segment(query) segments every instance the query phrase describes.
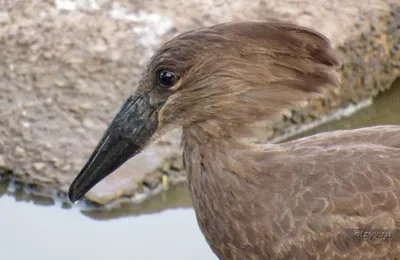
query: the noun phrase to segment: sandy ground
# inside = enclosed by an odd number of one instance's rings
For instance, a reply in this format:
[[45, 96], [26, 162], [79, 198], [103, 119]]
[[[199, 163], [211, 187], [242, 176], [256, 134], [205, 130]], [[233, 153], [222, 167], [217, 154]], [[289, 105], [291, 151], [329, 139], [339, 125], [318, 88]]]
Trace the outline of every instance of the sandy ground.
[[[139, 74], [149, 58], [158, 46], [178, 33], [201, 26], [233, 20], [263, 19], [271, 17], [279, 17], [319, 30], [331, 39], [335, 47], [342, 53], [344, 64], [342, 71], [344, 91], [324, 99], [310, 101], [308, 106], [298, 110], [288, 111], [283, 119], [266, 128], [259, 141], [276, 140], [297, 130], [301, 127], [350, 104], [355, 104], [384, 90], [400, 73], [400, 5], [398, 0], [336, 0], [292, 1], [288, 0], [260, 1], [231, 0], [185, 1], [172, 0], [162, 1], [55, 0], [0, 0], [0, 166], [3, 177], [12, 179], [16, 183], [27, 184], [29, 190], [64, 197], [70, 183], [84, 164], [110, 121], [124, 100], [134, 88]], [[169, 175], [172, 182], [184, 181], [184, 172], [179, 152], [179, 130], [164, 137], [160, 142], [131, 160], [93, 189], [86, 197], [89, 201], [104, 204], [119, 198], [138, 201], [160, 190], [162, 175]]]

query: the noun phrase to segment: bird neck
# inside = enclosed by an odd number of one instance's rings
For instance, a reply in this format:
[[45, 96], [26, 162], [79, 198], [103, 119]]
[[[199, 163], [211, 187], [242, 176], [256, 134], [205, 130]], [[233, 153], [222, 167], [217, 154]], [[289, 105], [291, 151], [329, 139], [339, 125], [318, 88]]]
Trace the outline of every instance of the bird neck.
[[[236, 155], [247, 145], [241, 143], [229, 136], [222, 134], [208, 132], [209, 128], [204, 129], [204, 126], [198, 125], [194, 125], [190, 127], [184, 127], [182, 136], [183, 158], [185, 169], [187, 173], [189, 188], [192, 198], [193, 204], [196, 209], [200, 209], [204, 206], [203, 202], [207, 203], [222, 196], [226, 190], [231, 190], [232, 185], [237, 185], [240, 181], [241, 177], [231, 173], [230, 169], [236, 169], [242, 163]], [[207, 194], [207, 198], [203, 197]]]
[[[277, 178], [276, 172], [269, 170], [269, 166], [274, 169], [276, 163], [275, 159], [277, 155], [282, 156], [286, 150], [279, 145], [270, 143], [261, 145], [249, 143], [244, 139], [224, 133], [209, 132], [210, 128], [199, 124], [183, 128], [182, 140], [184, 163], [188, 175], [189, 185], [194, 186], [202, 184], [202, 189], [206, 189], [212, 186], [228, 186], [239, 182], [246, 183], [251, 183], [255, 186], [260, 186], [264, 189], [267, 185], [272, 193], [280, 187], [285, 185], [281, 178]], [[263, 178], [259, 178], [261, 173]]]
[[183, 127], [182, 144], [184, 151], [184, 157], [185, 167], [188, 174], [189, 180], [198, 178], [202, 178], [202, 181], [214, 183], [215, 184], [229, 181], [229, 178], [225, 178], [219, 179], [222, 177], [220, 172], [227, 169], [241, 168], [242, 160], [240, 160], [241, 155], [246, 151], [251, 150], [252, 145], [244, 142], [225, 132], [219, 131], [211, 131], [211, 127], [200, 124], [196, 124], [189, 127]]

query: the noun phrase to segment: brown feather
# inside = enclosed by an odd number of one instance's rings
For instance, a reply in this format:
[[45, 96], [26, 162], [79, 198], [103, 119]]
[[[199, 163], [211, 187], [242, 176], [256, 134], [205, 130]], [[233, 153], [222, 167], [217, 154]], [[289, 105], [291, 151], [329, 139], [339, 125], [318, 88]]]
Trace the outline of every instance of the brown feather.
[[210, 245], [221, 259], [380, 259], [395, 259], [400, 253], [400, 247], [398, 241], [372, 240], [355, 238], [355, 232], [361, 229], [380, 230], [390, 232], [399, 227], [400, 215], [398, 199], [400, 195], [400, 126], [380, 126], [361, 129], [326, 133], [277, 145], [248, 145], [244, 146], [227, 141], [213, 142], [208, 145], [199, 145], [185, 132], [185, 159], [189, 176], [189, 186], [199, 223]]

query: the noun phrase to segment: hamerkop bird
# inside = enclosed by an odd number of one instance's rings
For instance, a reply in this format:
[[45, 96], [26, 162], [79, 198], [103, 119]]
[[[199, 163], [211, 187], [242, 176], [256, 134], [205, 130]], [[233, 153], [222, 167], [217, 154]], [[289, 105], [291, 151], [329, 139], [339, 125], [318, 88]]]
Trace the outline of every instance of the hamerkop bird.
[[351, 130], [329, 132], [278, 144], [251, 144], [245, 141], [253, 134], [254, 122], [279, 116], [282, 110], [297, 106], [309, 98], [340, 86], [337, 70], [340, 63], [327, 38], [313, 30], [281, 21], [251, 21], [226, 23], [184, 33], [166, 43], [154, 54], [140, 79], [138, 86], [124, 104], [104, 135], [89, 160], [70, 187], [69, 196], [73, 202], [81, 198], [87, 191], [162, 134], [175, 127], [182, 127], [183, 160], [188, 177], [188, 184], [199, 225], [211, 248], [220, 259], [322, 259], [400, 259], [400, 244], [395, 239], [394, 227], [400, 227], [400, 126], [380, 126]]

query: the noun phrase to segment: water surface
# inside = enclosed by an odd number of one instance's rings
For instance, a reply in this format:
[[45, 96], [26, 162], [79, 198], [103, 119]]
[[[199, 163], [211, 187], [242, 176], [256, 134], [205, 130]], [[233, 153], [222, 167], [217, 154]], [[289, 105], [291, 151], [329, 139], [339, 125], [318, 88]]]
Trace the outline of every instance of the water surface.
[[[115, 213], [110, 214], [110, 219], [104, 221], [106, 213], [98, 214], [103, 220], [96, 220], [83, 214], [76, 209], [62, 209], [58, 206], [45, 206], [35, 205], [33, 201], [16, 201], [16, 197], [6, 193], [0, 200], [0, 210], [1, 214], [0, 221], [0, 259], [9, 260], [29, 259], [30, 260], [108, 260], [112, 259], [125, 260], [149, 260], [162, 259], [185, 260], [189, 259], [198, 260], [217, 260], [207, 245], [198, 227], [193, 208], [184, 208], [168, 209], [158, 213], [135, 216], [138, 212], [132, 212], [132, 216], [127, 218], [128, 214], [125, 210], [125, 217], [119, 218], [111, 218], [116, 217]], [[5, 186], [0, 187], [4, 190]]]

